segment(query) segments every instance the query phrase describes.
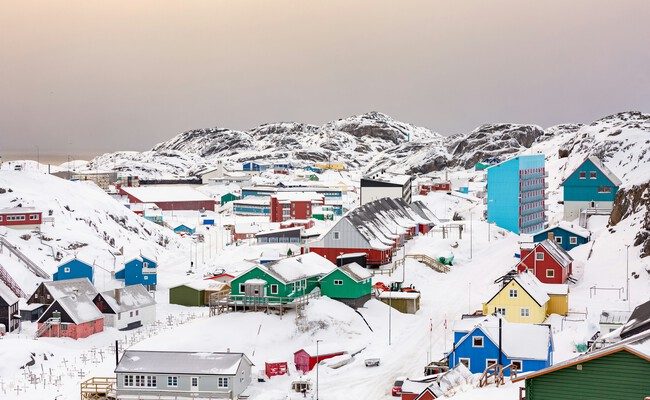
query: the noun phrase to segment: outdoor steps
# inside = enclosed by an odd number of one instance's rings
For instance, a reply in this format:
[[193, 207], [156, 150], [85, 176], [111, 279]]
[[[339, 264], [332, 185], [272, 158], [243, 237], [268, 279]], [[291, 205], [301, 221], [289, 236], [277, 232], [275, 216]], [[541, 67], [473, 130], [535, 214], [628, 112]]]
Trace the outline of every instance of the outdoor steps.
[[23, 298], [27, 298], [27, 296], [17, 283], [13, 279], [9, 273], [0, 265], [0, 280], [7, 285], [14, 294], [19, 297]]
[[430, 268], [442, 273], [446, 273], [450, 271], [449, 266], [443, 264], [437, 260], [427, 255], [421, 254], [410, 254], [405, 256], [408, 258], [416, 259], [415, 260], [424, 264]]
[[35, 338], [37, 338], [41, 337], [44, 333], [50, 329], [53, 324], [54, 320], [53, 318], [49, 318], [40, 328], [39, 327], [35, 334]]
[[40, 278], [51, 280], [50, 275], [48, 274], [38, 266], [17, 248], [10, 243], [6, 238], [0, 236], [0, 253], [5, 247], [13, 254], [25, 265], [27, 269]]

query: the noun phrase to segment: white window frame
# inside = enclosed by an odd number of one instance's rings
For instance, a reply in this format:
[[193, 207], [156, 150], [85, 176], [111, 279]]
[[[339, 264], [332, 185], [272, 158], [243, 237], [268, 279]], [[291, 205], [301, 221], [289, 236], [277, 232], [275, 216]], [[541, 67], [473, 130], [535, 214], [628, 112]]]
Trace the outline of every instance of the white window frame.
[[535, 257], [536, 261], [544, 261], [544, 253], [542, 252], [535, 252]]
[[490, 367], [492, 365], [496, 365], [498, 361], [496, 360], [498, 359], [488, 358], [485, 361], [485, 367], [486, 369]]
[[530, 315], [530, 309], [528, 308], [523, 307], [521, 308], [520, 309], [520, 317], [529, 317]]
[[577, 236], [571, 236], [569, 239], [569, 243], [573, 245], [577, 244], [578, 243]]
[[597, 179], [597, 172], [595, 171], [590, 171], [589, 174], [589, 178], [590, 180], [594, 180]]
[[134, 385], [134, 376], [132, 375], [124, 375], [123, 378], [123, 386], [126, 387], [133, 387]]
[[546, 269], [546, 278], [554, 278], [555, 276], [555, 271], [552, 269]]
[[217, 387], [220, 388], [228, 388], [229, 386], [229, 378], [227, 377], [218, 377], [217, 382]]
[[555, 242], [558, 244], [562, 244], [562, 240], [563, 241], [561, 236], [555, 236]]
[[269, 286], [270, 294], [275, 294], [276, 296], [279, 292], [279, 288], [277, 284], [272, 284]]
[[585, 171], [579, 171], [579, 179], [583, 180], [586, 179], [587, 175], [587, 172]]
[[471, 367], [471, 360], [470, 358], [462, 357], [458, 359], [458, 363], [466, 365], [467, 369], [470, 369]]
[[511, 360], [511, 364], [519, 363], [519, 367], [518, 368], [514, 368], [514, 364], [511, 368], [511, 372], [513, 370], [517, 372], [521, 372], [523, 369], [523, 361], [521, 360]]
[[168, 376], [167, 379], [167, 387], [178, 387], [178, 376]]
[[[484, 337], [482, 336], [473, 336], [472, 339], [472, 347], [475, 348], [483, 348], [484, 346]], [[478, 339], [480, 340], [480, 344], [476, 344], [476, 340]]]
[[29, 218], [31, 222], [32, 221], [38, 220], [38, 215], [36, 214], [31, 214]]
[[333, 282], [334, 285], [337, 286], [342, 286], [343, 284], [343, 280], [339, 279], [335, 279]]
[[241, 294], [245, 294], [245, 285], [244, 283], [240, 283], [239, 286], [239, 290]]
[[193, 388], [199, 388], [199, 377], [191, 377], [190, 382], [190, 387]]
[[509, 292], [509, 298], [518, 298], [518, 290], [516, 289], [510, 289]]
[[506, 308], [500, 307], [496, 307], [495, 310], [495, 314], [500, 314], [498, 315], [505, 316], [506, 314]]
[[333, 234], [333, 240], [340, 240], [340, 232], [338, 231], [334, 231]]
[[64, 267], [64, 273], [70, 273], [71, 271], [69, 267]]

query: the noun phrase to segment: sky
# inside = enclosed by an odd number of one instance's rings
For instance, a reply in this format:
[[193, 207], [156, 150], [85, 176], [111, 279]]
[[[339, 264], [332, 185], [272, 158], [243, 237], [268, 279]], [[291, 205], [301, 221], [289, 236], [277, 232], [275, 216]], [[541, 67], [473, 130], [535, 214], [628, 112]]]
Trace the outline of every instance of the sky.
[[69, 0], [63, 1], [3, 0], [0, 15], [0, 153], [39, 151], [44, 154], [88, 154], [121, 150], [144, 150], [183, 131], [217, 126], [245, 130], [265, 122], [298, 121], [314, 124], [375, 110], [446, 135], [466, 132], [485, 122], [535, 123], [545, 127], [566, 122], [588, 122], [622, 110], [650, 111], [650, 3], [646, 0], [615, 1], [593, 0], [493, 0], [487, 1], [351, 0], [227, 0]]

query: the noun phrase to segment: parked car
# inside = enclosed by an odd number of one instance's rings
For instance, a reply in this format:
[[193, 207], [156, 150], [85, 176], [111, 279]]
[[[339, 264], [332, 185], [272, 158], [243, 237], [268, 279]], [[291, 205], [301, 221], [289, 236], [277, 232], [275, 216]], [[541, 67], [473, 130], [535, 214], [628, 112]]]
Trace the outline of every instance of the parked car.
[[394, 383], [391, 391], [391, 395], [396, 397], [401, 396], [402, 392], [402, 386], [406, 378], [404, 377], [398, 377], [395, 381]]

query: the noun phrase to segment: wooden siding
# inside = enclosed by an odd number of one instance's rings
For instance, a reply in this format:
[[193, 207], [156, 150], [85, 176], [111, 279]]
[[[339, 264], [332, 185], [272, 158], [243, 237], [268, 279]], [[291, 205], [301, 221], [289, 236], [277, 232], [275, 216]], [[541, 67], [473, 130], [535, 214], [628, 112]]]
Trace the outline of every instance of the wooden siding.
[[624, 350], [616, 353], [582, 363], [582, 372], [575, 365], [532, 378], [526, 379], [526, 400], [568, 400], [579, 399], [602, 400], [610, 399], [625, 400], [642, 400], [650, 394], [650, 363]]
[[[487, 315], [494, 313], [496, 308], [505, 308], [505, 318], [508, 322], [521, 323], [542, 323], [546, 319], [547, 313], [547, 305], [543, 304], [542, 306], [538, 305], [532, 297], [514, 280], [513, 280], [503, 287], [493, 299], [483, 305], [483, 313]], [[521, 308], [529, 308], [529, 317], [524, 317], [521, 316]], [[509, 293], [511, 289], [517, 289], [517, 298], [510, 298]]]
[[549, 294], [550, 299], [548, 303], [547, 310], [547, 314], [558, 314], [564, 316], [568, 314], [569, 305], [568, 307], [568, 295], [557, 295]]
[[169, 289], [169, 300], [170, 304], [176, 304], [186, 306], [203, 306], [203, 292], [189, 287], [184, 285], [174, 287]]
[[[321, 279], [320, 284], [322, 294], [333, 299], [354, 299], [369, 295], [371, 292], [371, 279], [368, 279], [363, 282], [358, 282], [351, 278], [340, 270], [338, 269]], [[343, 285], [334, 285], [334, 280], [341, 280]]]

